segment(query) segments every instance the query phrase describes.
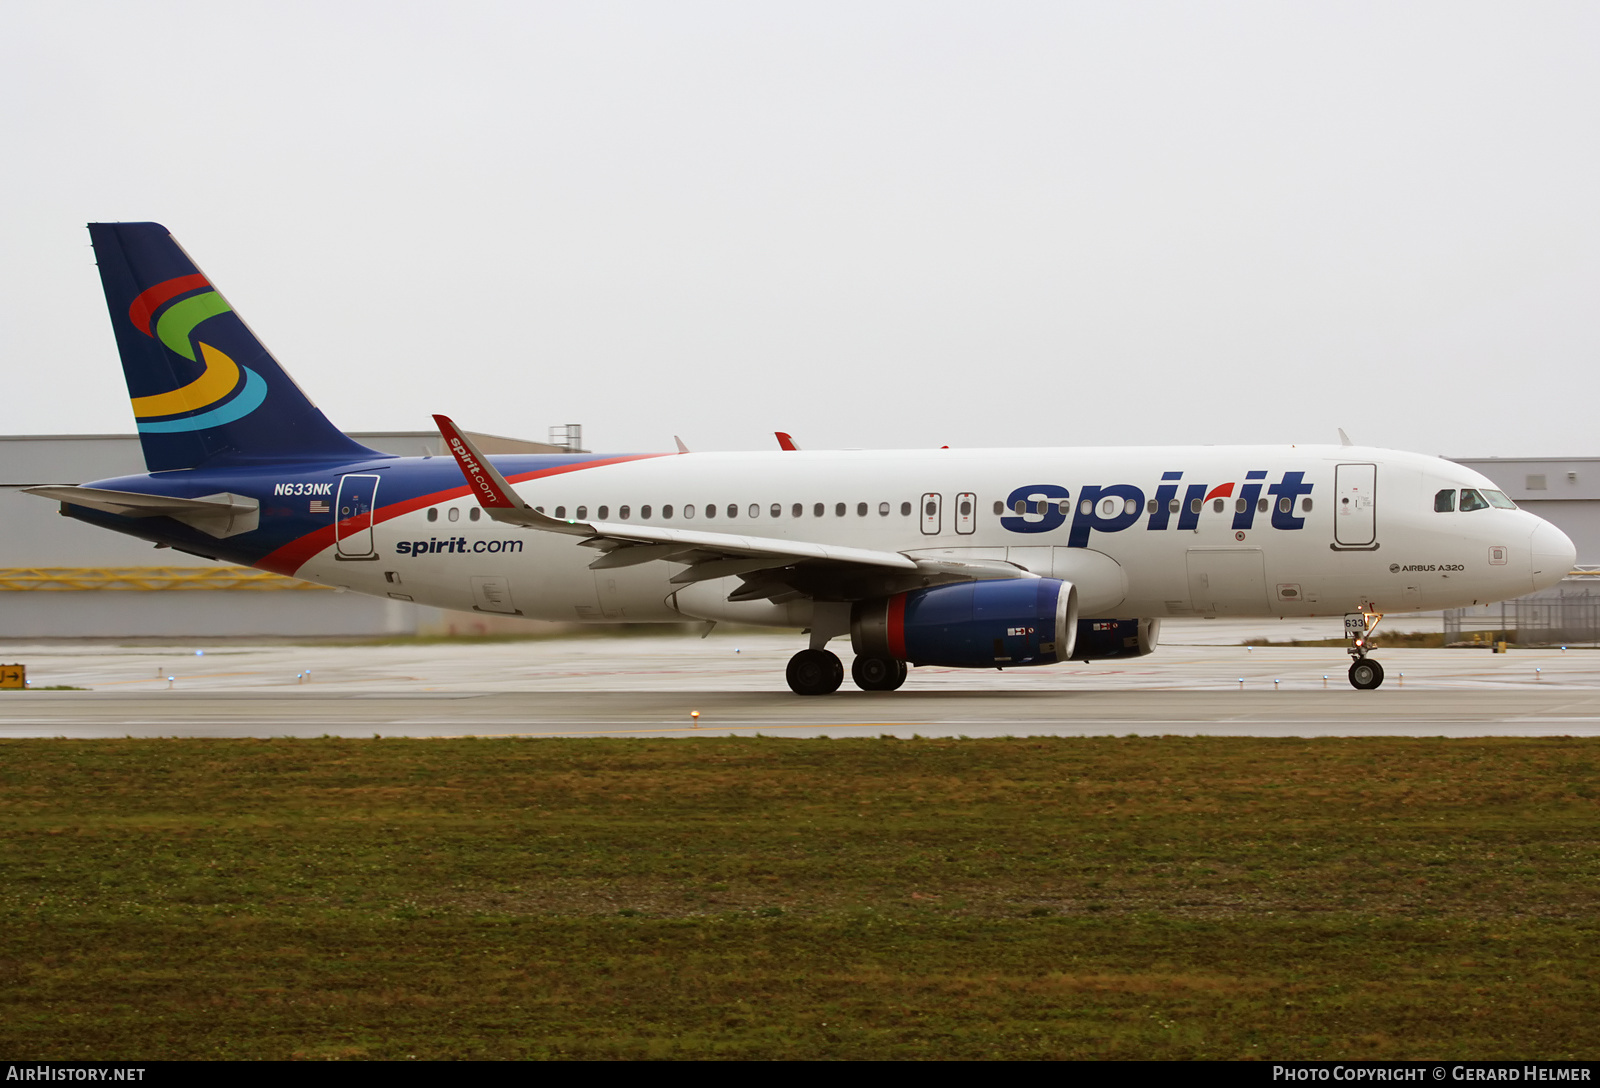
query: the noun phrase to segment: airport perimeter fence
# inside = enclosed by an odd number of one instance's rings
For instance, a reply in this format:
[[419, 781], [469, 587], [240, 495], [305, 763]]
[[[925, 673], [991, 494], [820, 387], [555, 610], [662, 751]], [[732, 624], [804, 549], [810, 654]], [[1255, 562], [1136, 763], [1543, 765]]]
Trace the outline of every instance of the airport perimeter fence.
[[1503, 639], [1518, 645], [1600, 645], [1600, 567], [1581, 567], [1552, 589], [1512, 600], [1489, 605], [1447, 610], [1443, 613], [1444, 641], [1446, 645]]

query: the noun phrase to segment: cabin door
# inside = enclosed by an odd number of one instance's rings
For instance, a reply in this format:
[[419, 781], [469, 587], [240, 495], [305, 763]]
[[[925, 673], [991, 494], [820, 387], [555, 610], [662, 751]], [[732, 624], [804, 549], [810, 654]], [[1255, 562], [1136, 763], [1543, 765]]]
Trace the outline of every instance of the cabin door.
[[1372, 548], [1376, 547], [1375, 502], [1376, 464], [1341, 464], [1336, 467], [1334, 506], [1335, 545], [1341, 548]]
[[336, 558], [343, 560], [376, 560], [373, 536], [373, 522], [375, 507], [375, 495], [380, 479], [377, 475], [351, 474], [340, 478], [335, 526], [337, 549]]

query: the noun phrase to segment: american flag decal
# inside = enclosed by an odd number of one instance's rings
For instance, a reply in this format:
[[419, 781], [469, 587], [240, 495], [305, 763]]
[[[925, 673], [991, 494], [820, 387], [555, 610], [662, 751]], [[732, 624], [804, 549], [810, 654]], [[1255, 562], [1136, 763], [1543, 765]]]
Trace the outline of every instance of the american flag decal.
[[309, 506], [309, 512], [314, 514], [321, 513], [328, 513], [330, 510], [329, 502], [321, 500], [311, 500]]

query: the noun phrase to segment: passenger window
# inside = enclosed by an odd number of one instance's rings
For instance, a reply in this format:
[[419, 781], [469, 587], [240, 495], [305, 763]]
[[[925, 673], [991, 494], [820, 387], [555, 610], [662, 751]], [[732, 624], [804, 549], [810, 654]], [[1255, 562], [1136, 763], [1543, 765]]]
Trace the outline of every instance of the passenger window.
[[1260, 498], [1257, 503], [1257, 509], [1258, 513], [1266, 513], [1269, 507], [1269, 501], [1265, 498]]
[[1235, 505], [1235, 513], [1242, 513], [1246, 511], [1247, 507], [1246, 499], [1242, 498], [1237, 499]]
[[1302, 498], [1301, 508], [1302, 512], [1310, 512], [1313, 508], [1313, 500], [1309, 497]]
[[1070, 513], [1071, 507], [1070, 499], [1060, 499], [1057, 504], [1057, 509], [1058, 513], [1064, 516]]
[[758, 519], [760, 515], [760, 509], [759, 504], [751, 503], [748, 509], [748, 516], [753, 519]]
[[866, 516], [868, 512], [868, 504], [864, 502], [857, 503], [857, 516]]
[[1091, 514], [1094, 506], [1090, 500], [1085, 499], [1080, 501], [1080, 514], [1086, 516]]
[[727, 516], [731, 519], [738, 517], [738, 509], [736, 504], [729, 503], [727, 507]]
[[469, 520], [475, 522], [480, 520], [481, 508], [477, 507], [472, 507], [469, 512]]
[[1102, 516], [1108, 517], [1114, 514], [1117, 508], [1116, 500], [1107, 498], [1102, 505]]
[[715, 519], [717, 509], [716, 504], [706, 504], [704, 508], [704, 517], [707, 519]]
[[795, 518], [801, 518], [803, 515], [804, 509], [802, 504], [794, 503], [791, 509], [791, 515]]
[[846, 515], [846, 504], [841, 502], [836, 504], [835, 509], [835, 516], [842, 517]]
[[695, 516], [695, 506], [692, 504], [688, 504], [683, 507], [682, 515], [686, 519], [693, 519]]
[[1446, 489], [1435, 493], [1434, 512], [1454, 512], [1455, 506], [1455, 489]]
[[652, 506], [646, 505], [641, 507], [640, 513], [642, 519], [650, 520], [652, 513]]
[[450, 507], [447, 514], [449, 522], [455, 522], [459, 520], [460, 513], [458, 508]]
[[576, 518], [581, 519], [587, 518], [587, 507], [579, 505], [576, 509], [575, 514]]
[[1462, 489], [1460, 497], [1460, 511], [1465, 512], [1489, 508], [1489, 504], [1476, 489]]
[[662, 515], [663, 519], [671, 519], [673, 515], [673, 507], [670, 503], [662, 507]]
[[775, 503], [770, 506], [770, 516], [774, 518], [780, 518], [782, 514], [782, 508], [780, 504]]
[[1219, 498], [1213, 501], [1214, 512], [1221, 513], [1224, 511], [1225, 503], [1225, 499]]
[[1278, 510], [1283, 513], [1289, 513], [1292, 508], [1292, 501], [1288, 496], [1280, 497], [1278, 504]]
[[1132, 499], [1127, 499], [1124, 503], [1124, 513], [1130, 515], [1136, 514], [1138, 510], [1138, 503]]
[[1152, 499], [1148, 501], [1147, 508], [1149, 514], [1155, 514], [1159, 508], [1158, 500]]
[[902, 516], [910, 516], [912, 509], [910, 502], [906, 501], [901, 503], [900, 512]]
[[619, 518], [623, 520], [628, 520], [630, 517], [630, 507], [625, 505], [619, 508]]
[[430, 508], [427, 512], [427, 521], [432, 522], [436, 522], [438, 519], [438, 508]]
[[1026, 502], [1023, 500], [1017, 500], [1014, 504], [1014, 513], [1019, 516], [1026, 514]]
[[878, 511], [880, 516], [888, 516], [890, 512], [890, 504], [887, 502], [880, 502]]
[[821, 517], [825, 516], [825, 504], [821, 503], [814, 503], [813, 516], [817, 517]]
[[566, 508], [563, 506], [557, 506], [555, 509], [554, 516], [558, 519], [564, 519], [566, 516]]
[[998, 516], [1003, 514], [1004, 510], [1004, 505], [1002, 501], [996, 500], [993, 506], [993, 513]]
[[608, 520], [609, 510], [608, 506], [601, 505], [597, 511], [597, 519], [603, 521]]
[[1180, 500], [1173, 498], [1169, 500], [1168, 506], [1169, 512], [1174, 514], [1180, 512]]
[[545, 514], [545, 508], [542, 506], [535, 506], [535, 511], [540, 514]]
[[1199, 497], [1193, 499], [1190, 504], [1191, 512], [1197, 514], [1201, 512], [1202, 506], [1202, 501]]

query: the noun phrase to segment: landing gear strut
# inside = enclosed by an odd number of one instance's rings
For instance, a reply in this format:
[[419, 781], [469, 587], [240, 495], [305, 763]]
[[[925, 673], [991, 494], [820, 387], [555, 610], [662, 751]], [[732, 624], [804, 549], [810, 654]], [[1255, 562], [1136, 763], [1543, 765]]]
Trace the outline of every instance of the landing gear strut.
[[852, 663], [852, 678], [857, 687], [865, 691], [892, 691], [901, 687], [907, 676], [908, 670], [905, 662], [892, 658], [857, 656]]
[[808, 649], [797, 652], [790, 660], [786, 672], [786, 678], [791, 690], [800, 695], [824, 695], [834, 693], [842, 684], [844, 672], [840, 659], [831, 652], [823, 649]]
[[1351, 641], [1349, 652], [1353, 660], [1347, 675], [1352, 686], [1359, 690], [1374, 690], [1382, 685], [1385, 672], [1380, 664], [1367, 656], [1372, 647], [1371, 634], [1383, 617], [1381, 613], [1365, 611], [1344, 616], [1346, 635]]

